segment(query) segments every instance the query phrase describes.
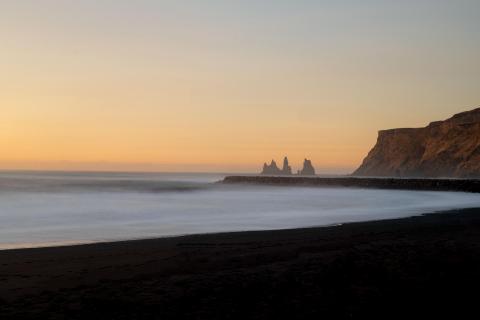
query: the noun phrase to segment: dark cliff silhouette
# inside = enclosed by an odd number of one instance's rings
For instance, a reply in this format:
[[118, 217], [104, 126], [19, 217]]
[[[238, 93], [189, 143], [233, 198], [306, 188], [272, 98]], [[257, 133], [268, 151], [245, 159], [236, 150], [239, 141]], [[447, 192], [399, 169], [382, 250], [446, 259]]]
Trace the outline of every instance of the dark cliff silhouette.
[[426, 128], [412, 128], [396, 129], [380, 131], [376, 145], [370, 152], [361, 165], [352, 175], [357, 176], [380, 176], [403, 177], [433, 177], [480, 178], [480, 108], [474, 110], [458, 114], [444, 121], [431, 122]]

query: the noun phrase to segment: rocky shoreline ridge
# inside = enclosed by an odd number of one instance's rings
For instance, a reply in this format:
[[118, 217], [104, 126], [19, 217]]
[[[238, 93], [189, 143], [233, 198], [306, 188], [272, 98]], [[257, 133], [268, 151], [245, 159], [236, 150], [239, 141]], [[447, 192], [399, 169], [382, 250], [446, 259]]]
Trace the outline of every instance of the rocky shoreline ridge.
[[228, 184], [247, 184], [266, 185], [289, 186], [303, 186], [326, 187], [346, 187], [361, 188], [382, 189], [405, 190], [434, 191], [448, 191], [463, 192], [480, 193], [480, 179], [440, 179], [398, 178], [368, 178], [346, 177], [295, 177], [263, 176], [227, 176], [219, 183]]

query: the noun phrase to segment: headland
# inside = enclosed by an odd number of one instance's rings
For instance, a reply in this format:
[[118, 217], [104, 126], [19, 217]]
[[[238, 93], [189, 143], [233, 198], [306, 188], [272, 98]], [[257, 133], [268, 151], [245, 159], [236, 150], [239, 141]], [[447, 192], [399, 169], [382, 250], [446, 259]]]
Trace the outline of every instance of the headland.
[[352, 177], [348, 176], [342, 177], [309, 177], [287, 176], [227, 176], [219, 183], [230, 184], [247, 184], [266, 185], [289, 186], [335, 187], [382, 189], [403, 190], [440, 191], [451, 191], [480, 193], [480, 179], [435, 179], [413, 178], [386, 178]]

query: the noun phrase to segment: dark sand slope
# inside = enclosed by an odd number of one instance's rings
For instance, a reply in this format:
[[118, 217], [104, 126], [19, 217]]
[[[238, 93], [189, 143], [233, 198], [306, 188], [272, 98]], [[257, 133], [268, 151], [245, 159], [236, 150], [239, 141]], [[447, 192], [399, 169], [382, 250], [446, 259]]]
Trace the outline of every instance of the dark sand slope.
[[199, 319], [314, 319], [348, 319], [369, 316], [387, 319], [408, 317], [428, 319], [440, 315], [461, 318], [470, 311], [476, 312], [480, 282], [480, 209], [475, 209], [404, 219], [350, 224], [336, 227], [207, 235], [54, 248], [0, 251], [0, 319], [171, 319], [176, 318]]

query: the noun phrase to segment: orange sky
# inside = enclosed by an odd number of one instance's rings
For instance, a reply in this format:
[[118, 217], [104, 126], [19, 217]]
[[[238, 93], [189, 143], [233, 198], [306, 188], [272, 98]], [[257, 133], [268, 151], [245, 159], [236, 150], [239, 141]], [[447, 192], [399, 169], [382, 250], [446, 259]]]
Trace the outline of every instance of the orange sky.
[[353, 2], [340, 5], [300, 1], [295, 5], [267, 0], [261, 5], [248, 1], [228, 5], [213, 1], [179, 3], [174, 1], [134, 1], [77, 2], [47, 1], [8, 1], [0, 3], [0, 112], [0, 169], [129, 170], [178, 171], [258, 171], [264, 161], [288, 155], [295, 168], [308, 156], [321, 172], [347, 172], [355, 168], [373, 145], [379, 129], [423, 125], [478, 106], [480, 95], [480, 46], [478, 24], [478, 5], [468, 1], [452, 4], [432, 1], [377, 5], [371, 0], [371, 11]]

